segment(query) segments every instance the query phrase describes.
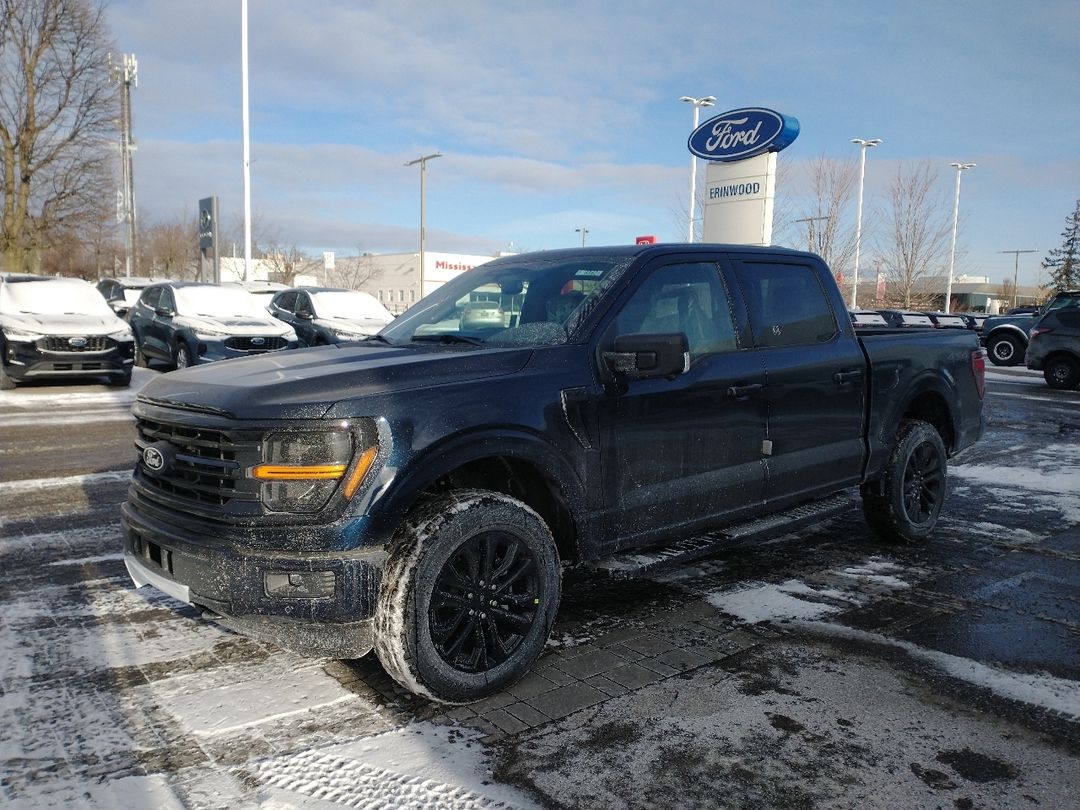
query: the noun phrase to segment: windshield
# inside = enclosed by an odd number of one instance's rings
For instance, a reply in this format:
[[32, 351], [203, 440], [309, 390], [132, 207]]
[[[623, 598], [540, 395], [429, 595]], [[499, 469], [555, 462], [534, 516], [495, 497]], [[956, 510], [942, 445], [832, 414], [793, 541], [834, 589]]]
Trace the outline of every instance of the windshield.
[[549, 259], [509, 257], [479, 266], [455, 278], [424, 298], [379, 334], [395, 343], [414, 341], [481, 344], [492, 346], [532, 346], [555, 345], [567, 342], [576, 327], [592, 309], [602, 293], [625, 269], [633, 257], [590, 254], [568, 257], [563, 252]]
[[322, 318], [347, 319], [353, 320], [364, 319], [373, 319], [387, 323], [393, 319], [393, 315], [370, 294], [353, 291], [328, 291], [311, 294], [315, 314]]
[[175, 300], [177, 313], [183, 315], [198, 315], [214, 317], [252, 317], [265, 319], [269, 317], [263, 302], [255, 296], [243, 290], [212, 286], [175, 287]]
[[100, 293], [92, 286], [82, 281], [45, 281], [13, 282], [0, 285], [1, 309], [6, 312], [30, 314], [79, 314], [113, 318], [115, 314]]

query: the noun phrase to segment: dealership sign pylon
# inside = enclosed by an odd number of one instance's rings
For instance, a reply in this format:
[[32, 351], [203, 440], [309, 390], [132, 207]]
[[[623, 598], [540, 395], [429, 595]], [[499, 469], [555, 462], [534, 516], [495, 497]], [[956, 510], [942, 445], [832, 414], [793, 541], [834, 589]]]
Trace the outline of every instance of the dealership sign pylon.
[[703, 219], [703, 241], [710, 242], [758, 245], [771, 245], [775, 188], [776, 154], [794, 141], [799, 132], [799, 120], [766, 108], [753, 107], [728, 111], [705, 121], [687, 139], [690, 152], [707, 161], [706, 184]]

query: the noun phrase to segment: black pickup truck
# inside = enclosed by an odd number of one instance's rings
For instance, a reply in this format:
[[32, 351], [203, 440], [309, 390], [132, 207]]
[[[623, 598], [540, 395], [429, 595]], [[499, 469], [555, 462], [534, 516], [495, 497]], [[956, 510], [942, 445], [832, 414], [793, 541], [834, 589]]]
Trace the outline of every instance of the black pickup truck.
[[[122, 516], [126, 565], [137, 587], [150, 584], [211, 614], [225, 625], [308, 654], [351, 659], [375, 650], [390, 675], [419, 694], [447, 702], [473, 701], [520, 679], [542, 652], [560, 602], [562, 562], [597, 565], [618, 573], [709, 553], [725, 542], [789, 531], [857, 506], [856, 489], [869, 524], [887, 539], [914, 541], [932, 532], [946, 495], [946, 460], [982, 435], [985, 353], [966, 330], [855, 330], [828, 267], [815, 255], [782, 249], [711, 245], [656, 245], [553, 251], [500, 258], [455, 278], [368, 341], [241, 359], [160, 376], [143, 389], [134, 407], [139, 458]], [[467, 317], [468, 302], [485, 301], [485, 318]]]

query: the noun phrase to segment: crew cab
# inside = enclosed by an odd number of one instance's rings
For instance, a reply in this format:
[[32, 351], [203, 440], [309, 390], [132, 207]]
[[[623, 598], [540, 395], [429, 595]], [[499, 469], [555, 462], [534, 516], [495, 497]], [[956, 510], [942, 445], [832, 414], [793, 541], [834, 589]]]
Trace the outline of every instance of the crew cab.
[[[677, 561], [707, 554], [734, 538], [761, 537], [817, 522], [861, 504], [870, 526], [890, 541], [919, 541], [931, 535], [946, 496], [947, 460], [982, 436], [985, 353], [970, 330], [855, 328], [827, 265], [813, 254], [777, 248], [678, 244], [560, 250], [500, 258], [457, 276], [366, 342], [311, 348], [164, 375], [145, 386], [135, 404], [138, 459], [122, 516], [125, 562], [136, 586], [150, 585], [202, 609], [224, 625], [311, 655], [352, 659], [374, 649], [387, 671], [405, 687], [440, 702], [465, 703], [500, 690], [524, 675], [542, 651], [560, 603], [562, 562], [592, 565], [622, 573], [661, 557]], [[457, 303], [481, 288], [499, 290], [505, 317], [496, 323], [463, 320]]]
[[996, 365], [1005, 366], [1023, 365], [1030, 337], [1030, 331], [1037, 321], [1050, 311], [1061, 307], [1073, 305], [1080, 299], [1080, 290], [1068, 290], [1059, 292], [1044, 305], [1029, 312], [1018, 312], [1012, 309], [1007, 315], [991, 316], [985, 320], [983, 326], [983, 342], [987, 349], [990, 361]]

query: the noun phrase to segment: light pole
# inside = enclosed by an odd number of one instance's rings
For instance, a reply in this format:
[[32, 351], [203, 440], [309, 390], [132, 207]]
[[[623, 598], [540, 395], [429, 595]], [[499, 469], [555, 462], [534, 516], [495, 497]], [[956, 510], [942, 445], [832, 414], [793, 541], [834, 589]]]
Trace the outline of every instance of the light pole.
[[1037, 249], [1031, 249], [1029, 250], [1010, 250], [998, 251], [999, 253], [1008, 254], [1014, 254], [1014, 282], [1012, 306], [1017, 307], [1018, 279], [1018, 257], [1020, 253], [1033, 253], [1037, 252]]
[[973, 168], [978, 164], [972, 163], [953, 162], [949, 164], [956, 169], [956, 180], [953, 217], [949, 264], [944, 306], [944, 313], [949, 314], [954, 271], [955, 251], [957, 235], [961, 175], [964, 170]]
[[881, 139], [876, 138], [872, 139], [852, 139], [852, 143], [860, 146], [860, 157], [857, 205], [857, 214], [853, 284], [850, 307], [857, 310], [857, 299], [861, 238], [864, 180], [866, 155], [866, 150], [881, 144]]
[[[690, 192], [688, 206], [688, 221], [687, 242], [691, 244], [694, 240], [694, 220], [696, 185], [697, 157], [691, 152], [690, 171]], [[693, 105], [693, 126], [692, 131], [696, 130], [699, 124], [699, 113], [701, 108], [714, 106], [716, 99], [711, 95], [700, 99], [687, 96], [683, 96], [679, 100]]]
[[419, 260], [420, 264], [419, 287], [420, 298], [424, 298], [425, 292], [425, 186], [426, 161], [440, 157], [442, 153], [433, 153], [405, 163], [406, 166], [420, 164], [420, 228], [419, 232], [420, 240]]
[[575, 233], [581, 233], [582, 247], [585, 247], [586, 243], [586, 237], [589, 232], [588, 228], [583, 227], [575, 229]]

